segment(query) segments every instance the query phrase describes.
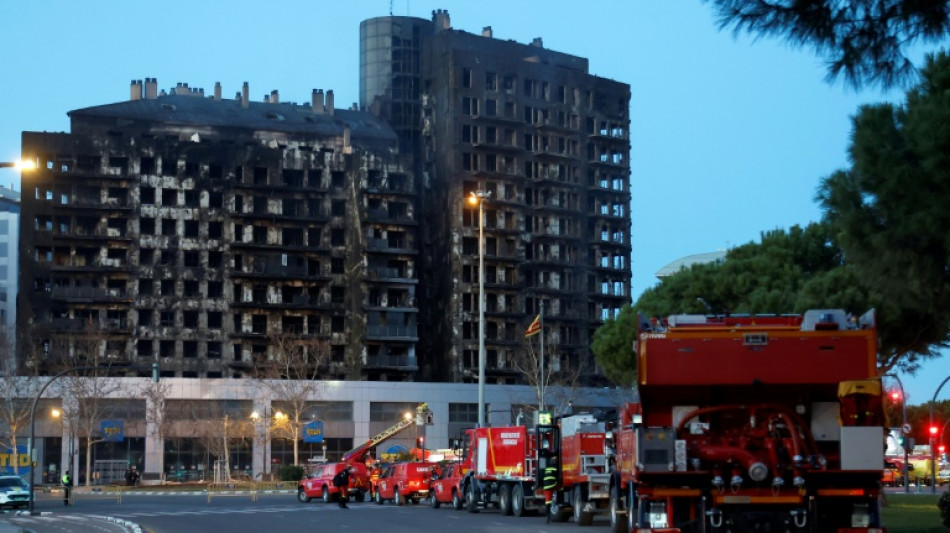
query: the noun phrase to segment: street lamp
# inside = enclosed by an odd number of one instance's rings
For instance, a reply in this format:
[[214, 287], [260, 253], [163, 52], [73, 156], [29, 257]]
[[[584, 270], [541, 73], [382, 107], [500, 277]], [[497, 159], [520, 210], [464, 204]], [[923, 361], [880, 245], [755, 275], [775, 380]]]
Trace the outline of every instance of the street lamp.
[[936, 399], [938, 394], [944, 385], [950, 380], [950, 376], [947, 376], [940, 384], [937, 388], [930, 402], [929, 423], [928, 429], [930, 432], [929, 442], [930, 442], [931, 477], [932, 485], [931, 484], [932, 494], [936, 494], [936, 462], [934, 441], [936, 436], [933, 430], [935, 430], [934, 421], [934, 411]]
[[32, 170], [36, 168], [36, 165], [34, 161], [26, 160], [19, 160], [12, 162], [0, 162], [0, 168], [15, 168], [19, 170]]
[[909, 493], [908, 462], [908, 449], [906, 440], [908, 437], [908, 433], [904, 431], [907, 424], [906, 401], [906, 396], [902, 382], [900, 378], [897, 374], [885, 374], [889, 377], [893, 377], [897, 382], [901, 392], [900, 392], [902, 407], [902, 420], [901, 433], [903, 437], [901, 440], [901, 446], [903, 449], [904, 454], [903, 469], [903, 481], [905, 489], [905, 493]]
[[[64, 370], [50, 377], [42, 387], [38, 391], [33, 399], [30, 414], [30, 434], [28, 442], [28, 452], [30, 456], [31, 467], [29, 478], [29, 511], [32, 516], [34, 508], [34, 484], [36, 460], [34, 447], [35, 433], [35, 417], [37, 404], [44, 391], [57, 379], [69, 373], [76, 373], [89, 370], [98, 370], [104, 368], [97, 366], [79, 366]], [[148, 368], [152, 370], [152, 378], [154, 382], [158, 382], [160, 374], [158, 364], [154, 363], [149, 367], [128, 367], [132, 370]]]
[[485, 246], [484, 229], [484, 202], [490, 198], [491, 193], [487, 191], [472, 191], [468, 200], [471, 205], [479, 205], [478, 218], [479, 236], [478, 240], [479, 262], [478, 280], [479, 284], [479, 324], [478, 335], [479, 339], [478, 356], [478, 427], [486, 427], [484, 395], [486, 358], [485, 349], [485, 303], [484, 284], [485, 280], [484, 265]]

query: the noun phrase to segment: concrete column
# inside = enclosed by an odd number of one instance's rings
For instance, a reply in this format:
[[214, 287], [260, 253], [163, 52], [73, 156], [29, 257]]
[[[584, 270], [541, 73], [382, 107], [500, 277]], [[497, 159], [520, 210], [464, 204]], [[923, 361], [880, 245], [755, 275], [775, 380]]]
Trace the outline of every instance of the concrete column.
[[353, 402], [353, 420], [354, 424], [353, 445], [355, 447], [367, 441], [372, 436], [370, 433], [370, 402], [362, 401]]
[[[157, 425], [154, 420], [146, 419], [145, 447], [145, 452], [143, 472], [143, 476], [152, 479], [161, 479], [165, 470], [164, 465], [164, 443], [157, 435]], [[155, 401], [162, 401], [164, 400], [146, 397], [146, 412], [161, 412], [161, 409], [155, 405]]]

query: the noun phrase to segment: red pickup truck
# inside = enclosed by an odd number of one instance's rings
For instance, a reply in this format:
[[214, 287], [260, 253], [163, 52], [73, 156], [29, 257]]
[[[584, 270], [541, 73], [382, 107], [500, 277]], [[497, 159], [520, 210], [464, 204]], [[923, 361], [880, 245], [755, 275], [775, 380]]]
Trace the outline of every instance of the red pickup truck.
[[351, 474], [348, 493], [353, 502], [361, 502], [365, 500], [365, 496], [370, 490], [369, 473], [365, 465], [361, 463], [347, 462], [336, 462], [319, 465], [307, 476], [298, 482], [297, 496], [299, 501], [303, 503], [309, 502], [312, 498], [321, 498], [325, 503], [335, 501], [339, 489], [333, 486], [333, 477], [347, 466], [351, 466]]
[[461, 510], [464, 504], [464, 494], [462, 493], [460, 483], [468, 469], [461, 463], [456, 463], [446, 466], [437, 478], [432, 480], [430, 486], [430, 496], [432, 507], [438, 509], [443, 503], [452, 505], [454, 509]]
[[430, 462], [402, 462], [390, 465], [378, 480], [375, 495], [376, 504], [381, 504], [388, 500], [392, 501], [397, 505], [403, 505], [409, 501], [415, 504], [429, 495], [429, 483], [435, 464]]

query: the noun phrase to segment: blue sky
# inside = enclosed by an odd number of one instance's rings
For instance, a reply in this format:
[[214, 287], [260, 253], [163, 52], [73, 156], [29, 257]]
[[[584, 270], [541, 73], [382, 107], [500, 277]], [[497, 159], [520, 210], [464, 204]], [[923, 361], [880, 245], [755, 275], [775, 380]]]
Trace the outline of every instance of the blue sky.
[[[360, 20], [391, 14], [429, 18], [433, 9], [448, 9], [454, 28], [476, 33], [491, 25], [495, 37], [526, 43], [541, 36], [545, 47], [589, 58], [591, 73], [631, 84], [633, 299], [656, 282], [655, 271], [685, 255], [718, 250], [757, 240], [761, 231], [816, 221], [821, 214], [813, 199], [819, 179], [846, 165], [851, 117], [862, 103], [900, 100], [902, 92], [883, 93], [873, 88], [855, 92], [840, 83], [826, 84], [823, 61], [807, 50], [793, 48], [773, 39], [755, 39], [717, 31], [711, 8], [698, 0], [622, 0], [581, 3], [558, 0], [481, 1], [359, 0], [353, 2], [232, 0], [228, 2], [165, 0], [157, 2], [47, 0], [0, 2], [0, 64], [4, 65], [0, 93], [0, 162], [19, 157], [20, 131], [68, 131], [67, 111], [129, 99], [129, 81], [153, 76], [165, 90], [181, 82], [210, 91], [220, 80], [225, 98], [232, 98], [247, 80], [253, 100], [278, 89], [282, 101], [308, 102], [312, 88], [334, 89], [337, 107], [358, 101], [358, 32]], [[912, 404], [928, 401], [950, 366], [940, 362], [904, 379]], [[0, 168], [0, 184], [19, 187], [19, 175]]]

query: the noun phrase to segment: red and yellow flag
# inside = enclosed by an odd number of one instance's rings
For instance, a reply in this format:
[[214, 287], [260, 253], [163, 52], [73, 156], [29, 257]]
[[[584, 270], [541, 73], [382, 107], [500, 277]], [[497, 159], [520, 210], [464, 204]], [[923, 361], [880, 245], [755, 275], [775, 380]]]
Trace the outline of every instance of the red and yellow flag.
[[525, 332], [525, 338], [530, 337], [539, 333], [540, 333], [542, 328], [541, 323], [541, 316], [539, 313], [533, 321], [529, 326]]

